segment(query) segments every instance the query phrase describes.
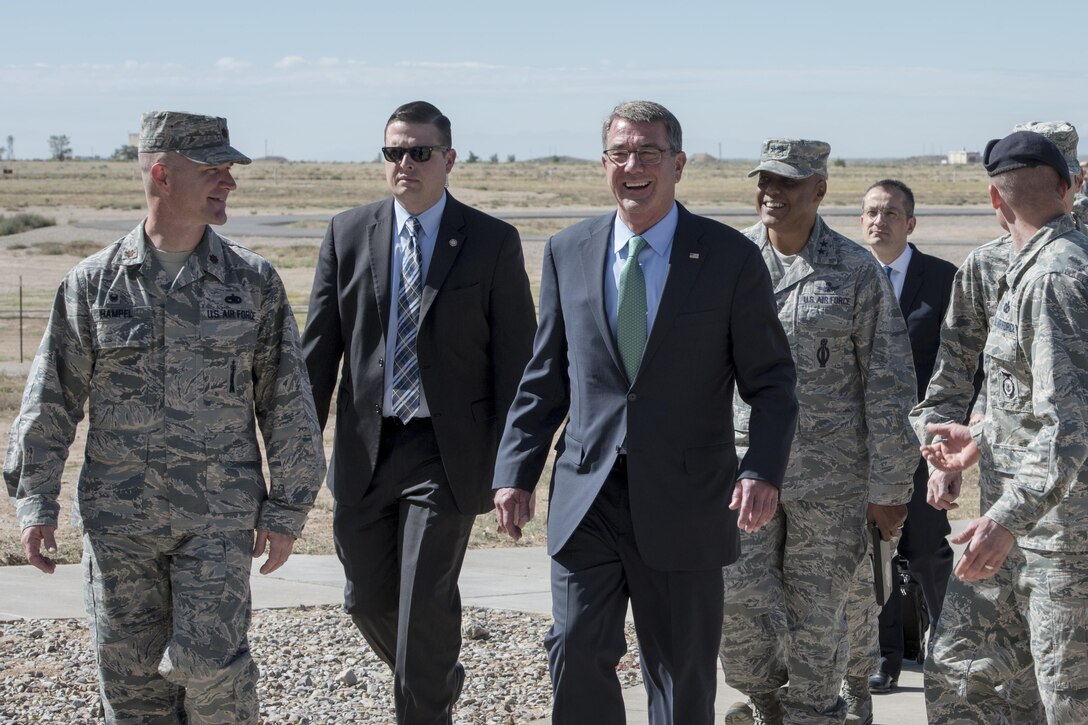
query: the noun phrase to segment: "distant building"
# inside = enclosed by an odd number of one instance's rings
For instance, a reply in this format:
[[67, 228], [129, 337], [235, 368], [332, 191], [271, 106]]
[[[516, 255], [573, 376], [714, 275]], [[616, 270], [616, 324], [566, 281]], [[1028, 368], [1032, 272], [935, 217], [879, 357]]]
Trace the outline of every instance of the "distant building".
[[955, 165], [974, 164], [981, 163], [982, 158], [980, 153], [976, 151], [969, 151], [963, 149], [949, 152], [947, 156], [947, 163], [951, 165]]
[[139, 145], [139, 132], [130, 132], [128, 135], [128, 145], [136, 147], [140, 146]]

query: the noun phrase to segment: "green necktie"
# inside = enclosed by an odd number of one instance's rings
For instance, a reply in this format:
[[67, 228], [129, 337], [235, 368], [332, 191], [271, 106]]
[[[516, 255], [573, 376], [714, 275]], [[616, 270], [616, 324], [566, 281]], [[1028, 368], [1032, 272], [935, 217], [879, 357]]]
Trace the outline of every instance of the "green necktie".
[[629, 381], [633, 381], [638, 370], [647, 339], [647, 307], [645, 278], [641, 267], [638, 262], [638, 255], [647, 243], [643, 236], [634, 236], [627, 242], [628, 252], [627, 259], [621, 271], [618, 286], [617, 343], [622, 361]]

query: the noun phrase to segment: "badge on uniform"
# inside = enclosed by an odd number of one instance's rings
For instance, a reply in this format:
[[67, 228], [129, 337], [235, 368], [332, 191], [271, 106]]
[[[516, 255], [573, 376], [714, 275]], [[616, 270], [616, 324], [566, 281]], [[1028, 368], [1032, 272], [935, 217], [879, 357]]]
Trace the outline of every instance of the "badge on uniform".
[[1002, 390], [1007, 399], [1011, 399], [1015, 397], [1016, 387], [1015, 382], [1011, 374], [1007, 373], [1003, 373], [1003, 379], [1001, 384]]
[[828, 347], [828, 340], [824, 338], [820, 340], [820, 345], [817, 351], [816, 356], [818, 362], [821, 368], [825, 368], [830, 358], [830, 351]]

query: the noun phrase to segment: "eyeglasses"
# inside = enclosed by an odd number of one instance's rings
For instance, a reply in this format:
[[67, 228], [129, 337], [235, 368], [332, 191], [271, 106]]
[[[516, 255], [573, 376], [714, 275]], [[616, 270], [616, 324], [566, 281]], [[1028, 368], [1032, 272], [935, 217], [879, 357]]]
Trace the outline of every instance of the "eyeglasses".
[[655, 165], [661, 162], [664, 154], [671, 151], [667, 149], [660, 149], [653, 147], [643, 147], [633, 151], [625, 149], [608, 149], [603, 152], [606, 157], [618, 166], [625, 166], [633, 153], [637, 156], [639, 163], [646, 165]]
[[449, 146], [435, 145], [433, 146], [414, 146], [409, 148], [399, 147], [382, 147], [381, 150], [384, 157], [387, 161], [394, 163], [399, 163], [407, 153], [414, 162], [423, 163], [429, 161], [434, 151], [445, 152], [450, 150]]

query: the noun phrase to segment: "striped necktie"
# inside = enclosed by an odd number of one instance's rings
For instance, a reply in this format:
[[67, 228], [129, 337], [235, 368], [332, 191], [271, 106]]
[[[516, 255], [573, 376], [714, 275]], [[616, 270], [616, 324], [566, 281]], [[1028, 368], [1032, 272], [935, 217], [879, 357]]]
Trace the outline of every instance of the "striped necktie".
[[400, 286], [397, 303], [398, 311], [397, 339], [394, 355], [394, 370], [391, 400], [392, 413], [405, 424], [420, 410], [420, 389], [419, 368], [416, 348], [422, 293], [422, 262], [418, 239], [421, 228], [419, 220], [413, 216], [406, 221], [407, 239], [402, 242], [402, 260]]

